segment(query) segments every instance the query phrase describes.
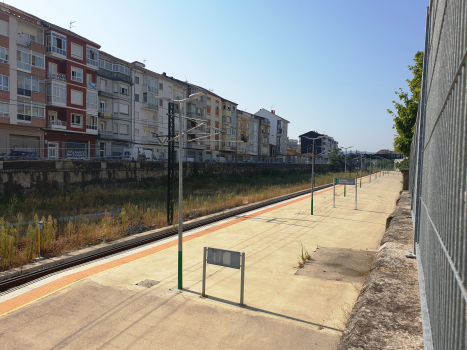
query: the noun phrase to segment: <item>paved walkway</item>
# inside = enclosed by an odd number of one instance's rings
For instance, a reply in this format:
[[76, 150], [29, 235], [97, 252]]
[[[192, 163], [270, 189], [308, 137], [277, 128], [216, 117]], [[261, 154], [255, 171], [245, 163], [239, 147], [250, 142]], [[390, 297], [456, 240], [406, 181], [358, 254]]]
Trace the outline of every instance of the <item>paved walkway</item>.
[[[55, 275], [22, 289], [0, 297], [0, 348], [19, 349], [30, 347], [37, 349], [219, 349], [287, 349], [334, 349], [344, 328], [346, 318], [357, 296], [385, 228], [386, 217], [393, 211], [401, 185], [401, 176], [397, 174], [372, 179], [371, 185], [365, 178], [358, 194], [358, 210], [354, 210], [354, 187], [348, 186], [347, 197], [343, 197], [343, 187], [336, 187], [336, 208], [332, 208], [332, 189], [315, 194], [315, 215], [311, 217], [309, 195], [215, 224], [187, 234], [184, 239], [184, 292], [177, 291], [177, 241], [173, 238]], [[207, 299], [200, 298], [203, 246], [246, 252], [245, 308], [238, 307], [240, 288], [240, 271], [207, 265]], [[296, 268], [303, 245], [315, 259], [302, 269]], [[148, 288], [136, 285], [147, 278], [160, 283]]]

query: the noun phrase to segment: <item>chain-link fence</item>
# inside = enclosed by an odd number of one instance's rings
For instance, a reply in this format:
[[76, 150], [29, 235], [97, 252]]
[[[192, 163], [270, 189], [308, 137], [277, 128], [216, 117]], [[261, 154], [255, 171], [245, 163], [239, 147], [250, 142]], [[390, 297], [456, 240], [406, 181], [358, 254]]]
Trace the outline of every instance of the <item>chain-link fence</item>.
[[466, 291], [467, 273], [466, 180], [467, 162], [466, 83], [467, 31], [466, 0], [453, 1], [449, 0], [441, 1], [431, 0], [427, 15], [425, 50], [422, 85], [417, 120], [410, 154], [410, 188], [412, 216], [415, 236], [414, 247], [418, 261], [425, 344], [425, 349], [458, 350], [467, 349], [467, 295]]

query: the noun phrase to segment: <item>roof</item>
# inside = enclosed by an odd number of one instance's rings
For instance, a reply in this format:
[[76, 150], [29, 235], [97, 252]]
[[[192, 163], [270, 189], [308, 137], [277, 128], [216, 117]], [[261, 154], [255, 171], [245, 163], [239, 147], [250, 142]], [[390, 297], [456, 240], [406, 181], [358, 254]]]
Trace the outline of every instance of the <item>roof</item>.
[[271, 111], [264, 109], [266, 108], [261, 108], [261, 110], [263, 110], [269, 113], [270, 114], [275, 116], [289, 123], [291, 122], [287, 120], [285, 118], [281, 117], [280, 116], [276, 114], [271, 112]]
[[110, 54], [101, 50], [99, 50], [99, 53], [105, 54], [104, 55], [109, 57], [120, 62], [122, 62], [130, 66], [133, 65], [127, 61], [124, 60]]
[[[2, 2], [1, 6], [24, 16], [27, 16], [38, 21], [40, 21], [40, 24], [35, 24], [41, 26], [44, 28], [57, 29], [68, 35], [74, 36], [80, 39], [89, 43], [98, 48], [102, 47], [98, 44], [69, 30], [61, 27], [52, 23], [46, 21], [38, 17], [17, 8], [13, 6], [3, 3]], [[19, 16], [17, 16], [21, 19], [24, 19]], [[10, 15], [12, 15], [11, 12]]]

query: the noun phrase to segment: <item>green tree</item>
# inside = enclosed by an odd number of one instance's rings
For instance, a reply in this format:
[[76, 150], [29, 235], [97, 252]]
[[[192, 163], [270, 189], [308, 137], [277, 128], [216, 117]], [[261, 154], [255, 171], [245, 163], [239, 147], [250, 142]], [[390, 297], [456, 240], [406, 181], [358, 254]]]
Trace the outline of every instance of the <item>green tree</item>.
[[344, 168], [344, 155], [341, 148], [336, 148], [330, 153], [329, 158], [329, 162], [336, 168]]
[[393, 101], [396, 113], [389, 109], [386, 111], [393, 116], [394, 124], [393, 128], [395, 128], [397, 132], [395, 136], [393, 144], [395, 150], [404, 154], [404, 156], [409, 157], [410, 151], [416, 120], [418, 109], [418, 104], [420, 95], [423, 65], [423, 52], [418, 51], [415, 56], [414, 60], [415, 64], [412, 66], [407, 66], [413, 75], [413, 79], [407, 79], [410, 91], [410, 95], [401, 88], [394, 93], [398, 95], [400, 102]]

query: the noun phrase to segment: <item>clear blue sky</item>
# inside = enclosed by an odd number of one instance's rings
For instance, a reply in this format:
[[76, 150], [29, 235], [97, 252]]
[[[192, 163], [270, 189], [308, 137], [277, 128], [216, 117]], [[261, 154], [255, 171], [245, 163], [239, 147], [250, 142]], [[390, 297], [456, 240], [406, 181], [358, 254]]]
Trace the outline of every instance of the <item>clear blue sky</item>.
[[262, 108], [276, 110], [277, 114], [290, 121], [289, 138], [295, 138], [303, 132], [313, 130], [333, 136], [341, 146], [353, 146], [359, 150], [374, 151], [384, 148], [393, 149], [393, 118], [386, 112], [396, 97], [394, 93], [399, 87], [408, 88], [404, 80], [412, 76], [406, 67], [411, 63], [417, 50], [423, 50], [427, 0], [309, 1], [202, 0], [198, 1], [112, 0], [82, 0], [78, 1], [50, 0], [5, 0], [10, 4], [60, 26], [68, 28], [71, 20], [76, 21], [73, 31], [101, 45], [104, 51], [131, 62], [145, 60], [149, 69], [197, 84], [239, 104], [240, 109], [255, 112]]

